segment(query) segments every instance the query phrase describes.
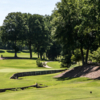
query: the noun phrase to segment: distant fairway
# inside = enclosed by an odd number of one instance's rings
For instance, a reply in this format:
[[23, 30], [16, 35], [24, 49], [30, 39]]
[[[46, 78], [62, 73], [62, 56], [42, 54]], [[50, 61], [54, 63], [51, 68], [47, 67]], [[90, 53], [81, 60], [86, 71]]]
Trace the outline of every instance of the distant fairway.
[[[0, 55], [3, 55], [3, 57], [14, 57], [14, 50], [10, 50], [0, 49]], [[24, 51], [19, 51], [17, 54], [18, 57], [25, 57], [29, 58], [29, 54], [30, 56], [29, 51], [30, 50], [22, 50]], [[33, 53], [33, 57], [37, 57], [37, 53], [36, 55], [33, 51], [32, 55]]]

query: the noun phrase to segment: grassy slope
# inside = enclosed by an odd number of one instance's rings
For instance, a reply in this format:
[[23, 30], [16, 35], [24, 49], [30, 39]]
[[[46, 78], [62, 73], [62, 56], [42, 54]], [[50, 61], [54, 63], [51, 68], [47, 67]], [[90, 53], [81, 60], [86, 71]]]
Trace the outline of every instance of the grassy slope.
[[53, 62], [48, 62], [47, 65], [54, 68], [59, 68], [57, 67], [61, 68], [60, 67], [61, 62], [55, 61], [51, 61]]

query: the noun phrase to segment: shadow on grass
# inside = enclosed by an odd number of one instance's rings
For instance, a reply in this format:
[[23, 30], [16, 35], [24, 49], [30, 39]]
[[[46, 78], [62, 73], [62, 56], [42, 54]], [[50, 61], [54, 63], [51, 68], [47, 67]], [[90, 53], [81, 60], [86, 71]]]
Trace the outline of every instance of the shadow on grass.
[[28, 51], [21, 51], [24, 53], [31, 53]]
[[24, 78], [18, 78], [18, 80], [22, 80]]
[[[3, 57], [3, 60], [8, 59], [29, 59], [31, 58], [23, 57]], [[36, 60], [37, 58], [38, 57], [33, 57], [32, 60]]]
[[40, 60], [43, 61], [50, 61], [52, 60], [45, 59]]
[[5, 53], [5, 51], [1, 50], [0, 49], [0, 53]]
[[85, 79], [82, 77], [79, 78], [81, 79], [76, 79], [80, 77], [68, 77], [64, 78], [60, 77], [62, 78], [57, 78], [56, 77], [57, 81], [62, 81], [75, 79], [78, 81], [84, 81], [93, 80], [95, 79], [85, 78]]
[[7, 50], [8, 53], [15, 53], [15, 51], [14, 50], [10, 51], [12, 50]]
[[74, 79], [74, 78], [69, 77], [65, 78], [59, 77], [61, 78], [56, 78], [57, 81], [62, 81]]
[[[13, 50], [7, 50], [8, 53], [15, 53], [15, 51]], [[20, 53], [22, 51], [19, 51], [16, 53]]]

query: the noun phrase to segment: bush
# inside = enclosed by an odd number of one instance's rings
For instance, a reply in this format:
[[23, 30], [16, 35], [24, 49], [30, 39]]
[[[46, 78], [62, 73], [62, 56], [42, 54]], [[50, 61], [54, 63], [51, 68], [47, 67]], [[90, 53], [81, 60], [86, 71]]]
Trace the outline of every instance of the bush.
[[66, 68], [64, 67], [69, 68], [71, 65], [71, 58], [70, 60], [71, 56], [67, 54], [68, 55], [64, 55], [63, 59], [61, 61], [61, 68]]
[[[81, 53], [80, 49], [76, 49], [75, 51], [74, 49], [74, 54], [72, 54], [71, 59], [72, 64], [74, 62], [78, 62], [82, 60]], [[86, 55], [86, 50], [84, 48], [83, 51], [84, 57], [86, 57], [86, 56], [85, 53]]]
[[37, 66], [39, 67], [43, 67], [43, 65], [41, 61], [39, 60], [41, 59], [37, 59], [36, 62]]
[[100, 48], [96, 49], [98, 50], [91, 52], [93, 53], [89, 55], [89, 57], [94, 63], [94, 61], [98, 63], [100, 63]]

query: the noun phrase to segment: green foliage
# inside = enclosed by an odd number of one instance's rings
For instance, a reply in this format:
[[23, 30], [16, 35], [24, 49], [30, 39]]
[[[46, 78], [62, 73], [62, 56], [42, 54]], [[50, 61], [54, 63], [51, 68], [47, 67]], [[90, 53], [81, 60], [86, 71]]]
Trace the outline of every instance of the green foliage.
[[15, 51], [16, 52], [20, 51], [19, 50], [18, 46], [14, 45], [12, 45], [12, 47]]
[[25, 28], [24, 23], [25, 25], [23, 15], [21, 12], [17, 12], [15, 13], [9, 13], [5, 19], [2, 27], [1, 28], [2, 36], [1, 37], [3, 42], [6, 43], [9, 41], [9, 43], [10, 43], [14, 44], [15, 48], [14, 46], [15, 52], [15, 57], [17, 57], [17, 52], [15, 51], [18, 51], [17, 48], [18, 41], [19, 42], [23, 40], [23, 32], [25, 31], [23, 31]]
[[62, 49], [60, 44], [56, 43], [58, 42], [53, 41], [51, 47], [50, 45], [50, 49], [47, 50], [46, 55], [50, 60], [55, 60], [57, 57], [58, 56], [61, 54], [61, 49]]
[[71, 55], [69, 54], [65, 55], [64, 56], [64, 57], [61, 61], [61, 67], [64, 68], [64, 67], [69, 68], [71, 65]]
[[43, 65], [40, 59], [38, 58], [36, 61], [36, 65], [39, 67], [43, 67]]
[[71, 59], [72, 62], [75, 62], [73, 61], [77, 62], [81, 60], [81, 53], [79, 49], [75, 50], [74, 49], [74, 54], [72, 54]]
[[[77, 62], [81, 61], [81, 57], [82, 59], [81, 54], [81, 53], [80, 49], [76, 49], [75, 51], [74, 49], [74, 52], [71, 57], [71, 62], [75, 62], [73, 61]], [[86, 57], [85, 53], [86, 54], [85, 52], [87, 51], [84, 49], [83, 48], [84, 57]]]
[[97, 50], [92, 52], [93, 53], [89, 55], [89, 60], [93, 61], [97, 61], [95, 62], [100, 63], [100, 46]]
[[[97, 0], [93, 1], [95, 2], [90, 2], [90, 0], [86, 1], [88, 0], [62, 0], [61, 2], [56, 4], [57, 9], [55, 9], [53, 14], [54, 18], [53, 22], [55, 26], [54, 28], [55, 32], [55, 36], [63, 45], [63, 49], [67, 51], [68, 48], [70, 51], [75, 49], [78, 48], [81, 50], [81, 57], [83, 65], [86, 64], [87, 64], [87, 62], [89, 50], [94, 50], [97, 45], [98, 48], [99, 37], [100, 30], [99, 25], [100, 21], [99, 17], [100, 13], [98, 9], [99, 5], [99, 1]], [[84, 57], [83, 49], [86, 49], [86, 57]]]

